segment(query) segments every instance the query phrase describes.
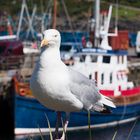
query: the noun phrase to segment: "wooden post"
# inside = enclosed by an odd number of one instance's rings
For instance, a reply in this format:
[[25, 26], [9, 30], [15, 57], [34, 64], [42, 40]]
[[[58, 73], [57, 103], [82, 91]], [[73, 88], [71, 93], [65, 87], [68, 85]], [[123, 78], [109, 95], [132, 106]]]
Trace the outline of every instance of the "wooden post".
[[14, 81], [12, 80], [10, 85], [10, 80], [9, 82], [8, 80], [9, 83], [4, 84], [2, 83], [1, 82], [2, 93], [0, 95], [0, 139], [5, 140], [14, 140], [14, 134], [15, 122], [14, 117], [15, 119], [14, 112], [15, 114], [14, 109], [15, 109], [14, 107], [15, 97], [14, 92], [15, 94], [14, 89], [14, 83], [13, 83]]
[[53, 12], [54, 10], [53, 17], [53, 24], [52, 28], [55, 29], [56, 27], [56, 22], [57, 10], [57, 0], [54, 0], [54, 7]]

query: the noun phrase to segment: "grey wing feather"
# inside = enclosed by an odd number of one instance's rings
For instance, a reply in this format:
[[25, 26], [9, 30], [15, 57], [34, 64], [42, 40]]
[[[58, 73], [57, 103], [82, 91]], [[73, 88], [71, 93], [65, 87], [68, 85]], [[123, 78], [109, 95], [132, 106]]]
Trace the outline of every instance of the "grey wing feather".
[[85, 109], [89, 109], [88, 110], [94, 105], [101, 99], [101, 96], [97, 87], [96, 86], [96, 82], [93, 80], [88, 79], [87, 77], [78, 72], [73, 70], [70, 68], [68, 68], [69, 70], [71, 80], [70, 85], [70, 89], [73, 94], [83, 103]]

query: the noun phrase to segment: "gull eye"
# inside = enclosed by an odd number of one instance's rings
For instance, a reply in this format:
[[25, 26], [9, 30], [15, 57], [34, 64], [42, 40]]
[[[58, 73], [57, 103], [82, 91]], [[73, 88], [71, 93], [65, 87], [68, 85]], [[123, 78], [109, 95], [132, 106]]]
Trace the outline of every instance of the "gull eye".
[[57, 37], [57, 35], [54, 35], [54, 37]]

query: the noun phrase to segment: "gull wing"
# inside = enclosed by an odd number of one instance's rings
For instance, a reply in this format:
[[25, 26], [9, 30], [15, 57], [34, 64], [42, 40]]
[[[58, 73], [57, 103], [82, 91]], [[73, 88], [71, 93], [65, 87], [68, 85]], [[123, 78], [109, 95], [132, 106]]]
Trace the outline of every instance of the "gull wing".
[[83, 103], [84, 107], [84, 108], [89, 110], [90, 109], [101, 99], [101, 95], [98, 88], [97, 89], [96, 82], [93, 80], [91, 80], [87, 78], [87, 77], [76, 71], [71, 69], [72, 68], [67, 68], [69, 69], [70, 79], [70, 89], [72, 93], [73, 94]]

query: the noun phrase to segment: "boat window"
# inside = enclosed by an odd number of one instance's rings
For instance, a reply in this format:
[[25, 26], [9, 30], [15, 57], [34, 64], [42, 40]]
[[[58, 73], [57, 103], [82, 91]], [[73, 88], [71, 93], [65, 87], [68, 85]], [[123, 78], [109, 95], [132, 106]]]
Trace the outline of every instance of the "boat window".
[[102, 73], [101, 76], [101, 84], [104, 84], [104, 73]]
[[124, 62], [124, 56], [117, 56], [117, 60], [118, 64], [123, 64]]
[[124, 62], [124, 56], [122, 56], [122, 65]]
[[85, 62], [86, 55], [81, 55], [80, 58], [80, 62]]
[[117, 75], [117, 80], [122, 81], [120, 80], [124, 80], [122, 78], [122, 74], [119, 72]]
[[118, 73], [117, 75], [117, 80], [121, 79], [120, 78], [120, 75]]
[[95, 79], [98, 84], [98, 72], [96, 70], [95, 75]]
[[72, 49], [72, 45], [61, 45], [60, 47], [60, 51], [70, 51]]
[[6, 46], [0, 46], [0, 54], [4, 53], [4, 52], [6, 48]]
[[110, 63], [110, 56], [103, 56], [103, 63]]
[[89, 77], [89, 79], [92, 79], [92, 74], [90, 74]]
[[121, 74], [121, 80], [124, 80], [124, 76], [125, 75]]
[[114, 73], [110, 73], [110, 83], [112, 83], [112, 74]]
[[97, 56], [93, 55], [91, 55], [91, 62], [97, 62]]
[[117, 56], [117, 62], [119, 65], [119, 56]]

